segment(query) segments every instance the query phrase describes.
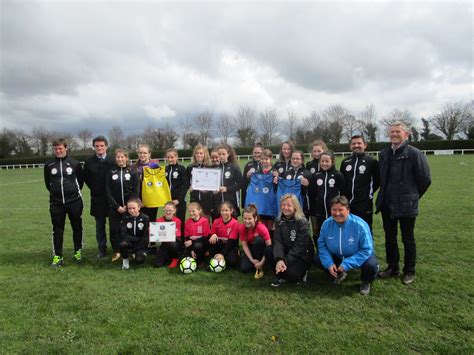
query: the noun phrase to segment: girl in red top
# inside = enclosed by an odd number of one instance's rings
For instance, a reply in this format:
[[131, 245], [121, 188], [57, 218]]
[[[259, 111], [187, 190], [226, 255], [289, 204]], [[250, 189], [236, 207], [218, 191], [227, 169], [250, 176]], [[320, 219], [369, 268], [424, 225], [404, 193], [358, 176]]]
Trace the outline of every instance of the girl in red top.
[[177, 267], [178, 263], [178, 257], [181, 252], [183, 247], [181, 230], [181, 220], [175, 216], [177, 209], [175, 204], [171, 200], [163, 206], [164, 215], [156, 220], [156, 222], [175, 222], [176, 234], [176, 242], [162, 242], [158, 250], [154, 263], [155, 267], [161, 267], [168, 263], [169, 263], [168, 268], [173, 268]]
[[185, 233], [184, 237], [185, 255], [190, 256], [198, 260], [202, 260], [208, 248], [209, 243], [208, 240], [211, 233], [210, 225], [208, 219], [202, 216], [202, 209], [198, 202], [193, 202], [189, 204], [188, 211], [190, 217], [185, 224]]
[[266, 226], [258, 221], [258, 215], [256, 207], [250, 203], [243, 211], [243, 224], [240, 224], [239, 229], [239, 234], [244, 253], [241, 264], [241, 271], [244, 273], [248, 273], [256, 269], [255, 276], [256, 279], [263, 277], [263, 268], [266, 261], [269, 261], [272, 265], [272, 244], [268, 230]]
[[232, 215], [234, 211], [232, 204], [226, 200], [220, 206], [220, 217], [213, 222], [211, 233], [209, 240], [209, 254], [211, 258], [214, 257], [218, 259], [225, 259], [227, 267], [232, 267], [237, 266], [239, 260], [238, 257], [238, 233], [239, 223]]

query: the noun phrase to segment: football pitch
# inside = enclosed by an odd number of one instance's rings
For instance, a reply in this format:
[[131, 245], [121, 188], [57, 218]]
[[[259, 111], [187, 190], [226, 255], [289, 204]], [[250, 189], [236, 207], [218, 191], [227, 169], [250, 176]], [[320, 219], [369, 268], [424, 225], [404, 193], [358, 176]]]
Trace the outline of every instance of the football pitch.
[[[109, 259], [95, 260], [96, 248], [94, 220], [89, 214], [89, 190], [84, 188], [84, 263], [76, 266], [72, 261], [72, 240], [70, 226], [65, 231], [65, 266], [58, 270], [51, 269], [51, 224], [48, 209], [48, 193], [43, 183], [43, 169], [0, 170], [0, 239], [0, 327], [1, 353], [311, 353], [322, 352], [389, 353], [430, 352], [453, 353], [474, 353], [473, 336], [474, 321], [473, 312], [474, 286], [472, 269], [474, 254], [473, 216], [474, 204], [474, 155], [447, 157], [428, 157], [434, 182], [421, 201], [415, 232], [418, 251], [416, 283], [407, 287], [397, 278], [374, 281], [370, 296], [359, 296], [359, 271], [352, 271], [344, 283], [335, 287], [324, 272], [311, 268], [307, 286], [283, 285], [277, 289], [270, 288], [272, 275], [268, 270], [263, 279], [258, 280], [234, 270], [218, 274], [199, 271], [190, 275], [181, 275], [177, 269], [152, 268], [150, 256], [144, 266], [122, 271], [119, 264], [112, 264]], [[374, 217], [374, 235], [377, 256], [382, 268], [386, 266], [380, 214]]]

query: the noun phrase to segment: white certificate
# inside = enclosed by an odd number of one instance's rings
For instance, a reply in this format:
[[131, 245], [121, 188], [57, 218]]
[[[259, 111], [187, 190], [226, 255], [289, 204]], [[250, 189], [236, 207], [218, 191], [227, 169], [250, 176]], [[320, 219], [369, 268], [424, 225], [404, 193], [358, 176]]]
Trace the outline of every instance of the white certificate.
[[176, 222], [150, 222], [149, 227], [149, 242], [176, 242]]
[[192, 177], [191, 186], [193, 190], [204, 191], [216, 191], [220, 189], [221, 183], [222, 171], [221, 169], [203, 168], [193, 168], [192, 173]]

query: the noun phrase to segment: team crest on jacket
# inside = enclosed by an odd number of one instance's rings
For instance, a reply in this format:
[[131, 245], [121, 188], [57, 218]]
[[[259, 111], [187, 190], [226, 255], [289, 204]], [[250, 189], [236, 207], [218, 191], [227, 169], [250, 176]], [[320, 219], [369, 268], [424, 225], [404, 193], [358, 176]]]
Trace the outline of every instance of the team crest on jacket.
[[118, 174], [114, 174], [112, 177], [113, 180], [117, 180], [118, 178]]
[[129, 173], [126, 173], [124, 176], [126, 180], [130, 180], [131, 176]]
[[140, 222], [139, 224], [138, 222], [138, 227], [141, 231], [144, 227], [144, 224]]
[[352, 170], [352, 166], [351, 165], [347, 165], [345, 169], [348, 173], [349, 172]]
[[262, 190], [263, 193], [265, 194], [269, 193], [269, 188], [268, 187], [264, 187]]
[[228, 171], [226, 171], [224, 175], [226, 179], [230, 178], [231, 173]]
[[286, 178], [287, 180], [291, 180], [292, 179], [291, 175], [288, 175]]
[[74, 170], [70, 167], [66, 168], [66, 173], [69, 175], [71, 175], [73, 171]]
[[355, 240], [353, 236], [350, 236], [348, 240], [349, 245], [350, 244], [354, 244], [355, 242]]
[[281, 166], [278, 170], [279, 173], [282, 174], [284, 170]]
[[290, 233], [290, 239], [293, 243], [296, 239], [296, 230], [291, 230]]
[[232, 228], [227, 228], [227, 236], [229, 236], [232, 230]]
[[51, 170], [51, 174], [54, 175], [56, 175], [58, 171], [56, 170], [58, 169], [54, 168]]
[[360, 174], [364, 174], [364, 173], [366, 170], [366, 166], [362, 165], [359, 167], [359, 172]]
[[329, 178], [328, 184], [329, 182], [329, 187], [334, 187], [335, 183], [335, 179], [331, 178], [330, 180]]
[[197, 233], [202, 233], [203, 231], [203, 230], [202, 226], [198, 226], [197, 229]]
[[131, 229], [133, 226], [131, 222], [128, 222], [127, 224], [127, 228]]
[[313, 166], [310, 170], [311, 174], [314, 174], [316, 170], [315, 169]]
[[317, 179], [317, 184], [318, 186], [322, 186], [323, 184], [323, 180], [321, 179]]
[[180, 174], [176, 171], [174, 172], [173, 173], [173, 178], [175, 178], [175, 180], [178, 176]]

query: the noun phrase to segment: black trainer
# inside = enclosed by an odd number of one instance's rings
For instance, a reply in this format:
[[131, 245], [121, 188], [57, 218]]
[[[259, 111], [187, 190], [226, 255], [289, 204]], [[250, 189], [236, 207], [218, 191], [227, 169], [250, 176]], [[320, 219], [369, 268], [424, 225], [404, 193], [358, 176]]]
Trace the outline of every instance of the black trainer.
[[382, 271], [378, 272], [377, 276], [380, 278], [386, 278], [396, 276], [398, 276], [400, 272], [397, 270], [393, 269], [389, 267]]
[[278, 287], [286, 281], [285, 279], [282, 279], [276, 276], [275, 276], [272, 281], [271, 286], [274, 287]]
[[402, 281], [402, 283], [405, 285], [409, 285], [413, 283], [415, 278], [415, 275], [411, 273], [407, 273], [403, 276]]
[[362, 283], [360, 287], [360, 294], [365, 296], [369, 294], [371, 289], [371, 284], [369, 283]]

